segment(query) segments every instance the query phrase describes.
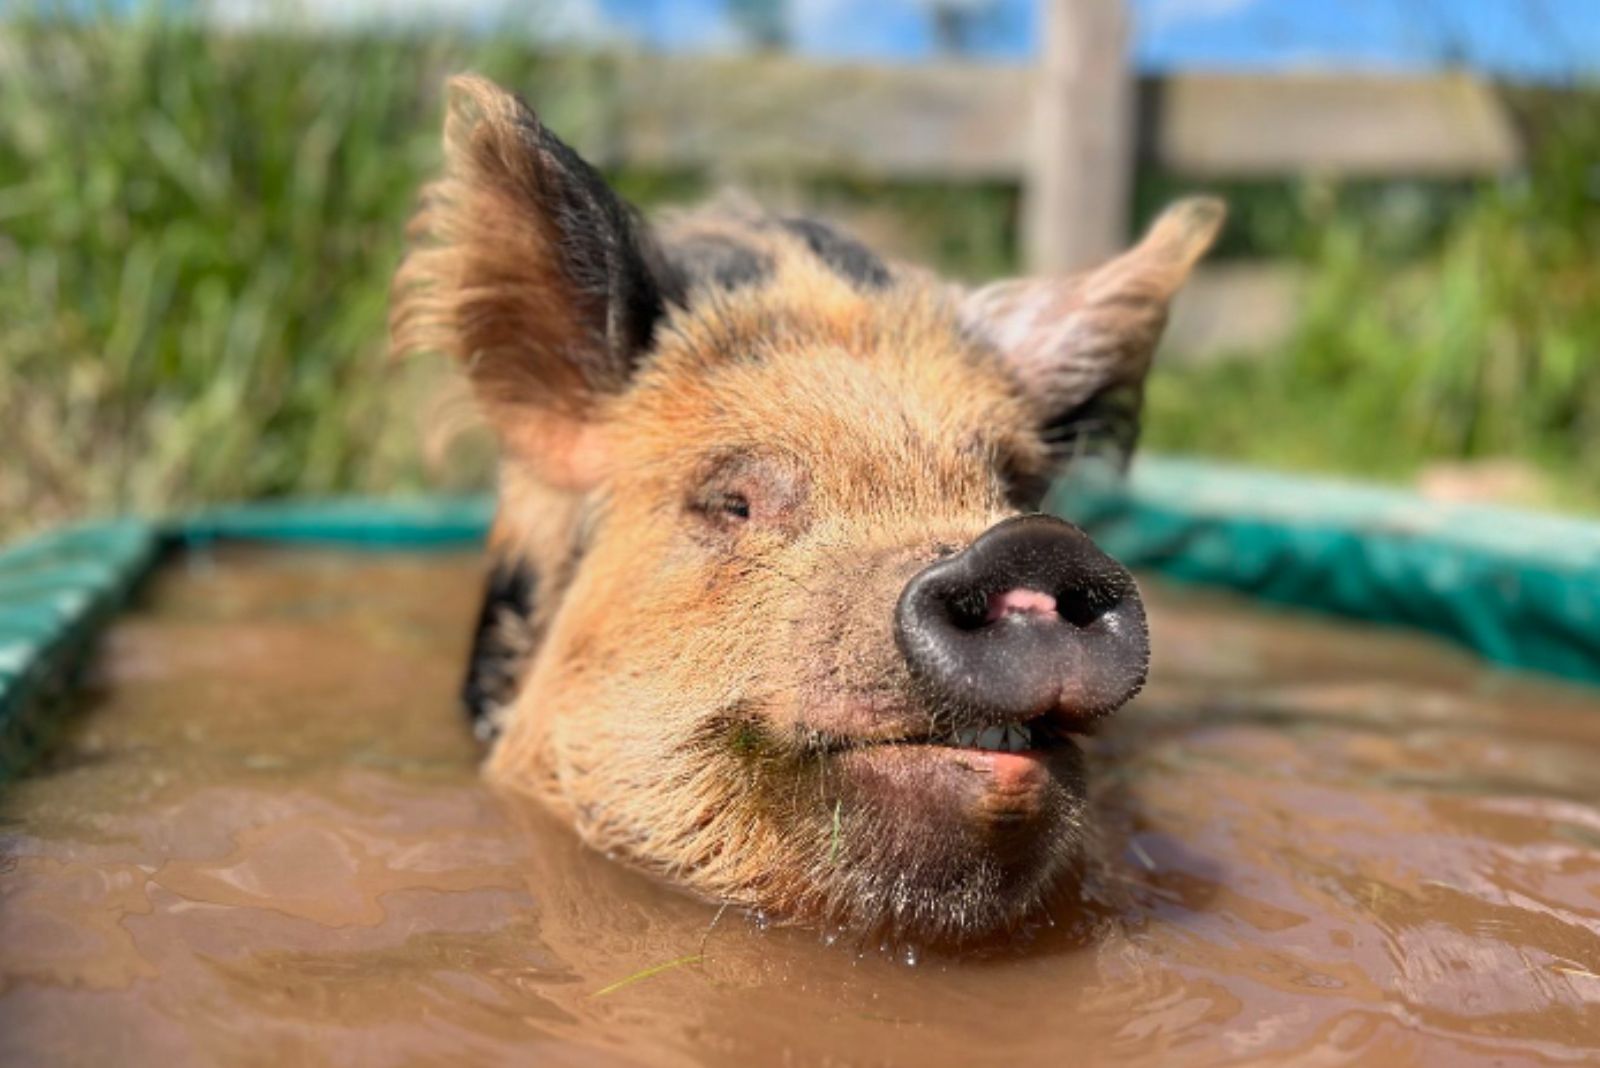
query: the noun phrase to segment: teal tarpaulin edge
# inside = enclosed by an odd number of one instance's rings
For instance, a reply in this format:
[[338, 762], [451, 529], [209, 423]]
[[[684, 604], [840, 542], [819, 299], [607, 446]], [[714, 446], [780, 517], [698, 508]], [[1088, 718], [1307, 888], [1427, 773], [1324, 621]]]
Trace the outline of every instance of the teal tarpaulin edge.
[[316, 502], [267, 502], [210, 509], [165, 524], [126, 520], [67, 527], [0, 550], [0, 783], [16, 773], [46, 746], [60, 720], [58, 712], [76, 682], [96, 638], [164, 551], [172, 548], [194, 550], [224, 539], [373, 548], [446, 548], [474, 544], [484, 535], [493, 508], [490, 498], [472, 497], [405, 500], [340, 499]]
[[1229, 588], [1267, 601], [1428, 631], [1460, 643], [1497, 664], [1546, 672], [1585, 682], [1600, 683], [1600, 523], [1503, 509], [1447, 505], [1368, 485], [1288, 476], [1194, 461], [1162, 459], [1141, 462], [1127, 482], [1093, 478], [1060, 483], [1051, 494], [1050, 509], [1083, 525], [1106, 551], [1129, 566], [1182, 581]]
[[[1459, 642], [1498, 663], [1600, 684], [1600, 524], [1500, 509], [1447, 507], [1386, 489], [1168, 458], [1144, 458], [1126, 482], [1088, 476], [1061, 483], [1051, 494], [1048, 509], [1083, 524], [1111, 554], [1132, 566], [1183, 581], [1230, 588], [1269, 601], [1430, 631]], [[455, 548], [481, 540], [492, 513], [492, 499], [448, 498], [266, 502], [216, 508], [164, 523], [118, 521], [67, 528], [0, 550], [0, 781], [19, 770], [49, 738], [60, 708], [98, 634], [164, 550], [201, 548], [217, 541], [242, 540], [384, 549]]]
[[492, 497], [469, 496], [408, 499], [338, 499], [315, 501], [261, 502], [214, 508], [187, 517], [163, 527], [164, 542], [190, 547], [221, 540], [244, 540], [288, 543], [419, 549], [459, 547], [482, 539], [494, 511]]
[[121, 521], [71, 528], [39, 537], [0, 552], [0, 782], [23, 767], [48, 741], [61, 718], [58, 713], [97, 634], [121, 606], [133, 584], [147, 571], [156, 556], [159, 538], [154, 526], [136, 521]]

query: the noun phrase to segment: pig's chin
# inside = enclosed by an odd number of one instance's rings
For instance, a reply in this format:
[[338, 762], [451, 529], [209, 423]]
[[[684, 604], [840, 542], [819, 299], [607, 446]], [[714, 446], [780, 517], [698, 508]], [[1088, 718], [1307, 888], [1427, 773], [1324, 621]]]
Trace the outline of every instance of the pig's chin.
[[827, 778], [830, 791], [851, 818], [842, 822], [854, 840], [840, 842], [859, 912], [851, 925], [931, 944], [957, 944], [985, 939], [1030, 918], [1077, 868], [1084, 851], [1085, 765], [1076, 739], [1062, 732], [1028, 747], [1013, 739], [1009, 750], [929, 741], [880, 742], [846, 747], [829, 754]]

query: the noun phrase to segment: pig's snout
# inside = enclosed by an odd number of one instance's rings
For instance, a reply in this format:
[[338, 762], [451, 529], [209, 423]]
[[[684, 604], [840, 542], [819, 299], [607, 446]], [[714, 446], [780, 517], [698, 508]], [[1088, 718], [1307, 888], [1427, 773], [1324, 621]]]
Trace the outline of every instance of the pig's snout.
[[1149, 648], [1144, 610], [1133, 577], [1075, 526], [1050, 516], [1034, 515], [1007, 519], [986, 531], [961, 552], [928, 566], [908, 581], [895, 609], [895, 639], [912, 675], [934, 703], [972, 721], [1019, 722], [1046, 715], [1087, 718], [1113, 710], [1135, 695], [1145, 680]]

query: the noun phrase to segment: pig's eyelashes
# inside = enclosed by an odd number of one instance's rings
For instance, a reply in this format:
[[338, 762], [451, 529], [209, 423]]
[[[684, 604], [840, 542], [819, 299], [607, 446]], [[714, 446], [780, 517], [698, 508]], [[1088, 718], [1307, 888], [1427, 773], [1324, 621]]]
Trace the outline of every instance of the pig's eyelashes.
[[777, 533], [794, 533], [804, 524], [806, 479], [794, 463], [783, 458], [741, 452], [716, 455], [697, 471], [688, 496], [688, 508], [702, 524], [729, 532], [746, 526], [757, 527]]
[[690, 502], [690, 509], [704, 520], [716, 526], [731, 527], [743, 525], [751, 519], [752, 509], [749, 497], [742, 492], [718, 490], [703, 493]]

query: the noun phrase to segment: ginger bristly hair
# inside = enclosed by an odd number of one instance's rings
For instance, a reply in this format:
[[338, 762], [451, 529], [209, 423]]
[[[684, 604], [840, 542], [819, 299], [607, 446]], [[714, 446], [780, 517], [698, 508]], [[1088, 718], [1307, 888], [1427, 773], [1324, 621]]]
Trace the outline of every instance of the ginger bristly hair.
[[[573, 435], [599, 399], [623, 391], [667, 306], [680, 293], [646, 229], [598, 172], [550, 132], [521, 100], [476, 76], [451, 79], [445, 131], [445, 175], [424, 189], [420, 208], [407, 228], [411, 249], [395, 278], [390, 326], [392, 349], [401, 355], [425, 350], [447, 353], [466, 371], [485, 414], [511, 450], [544, 460], [578, 445]], [[545, 416], [530, 424], [529, 411]]]

